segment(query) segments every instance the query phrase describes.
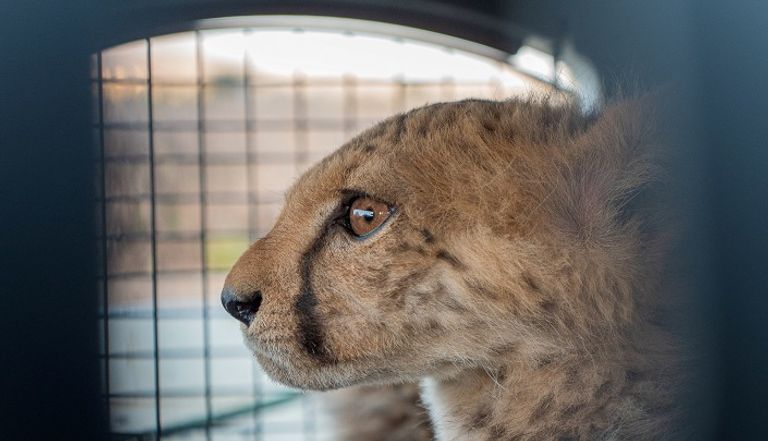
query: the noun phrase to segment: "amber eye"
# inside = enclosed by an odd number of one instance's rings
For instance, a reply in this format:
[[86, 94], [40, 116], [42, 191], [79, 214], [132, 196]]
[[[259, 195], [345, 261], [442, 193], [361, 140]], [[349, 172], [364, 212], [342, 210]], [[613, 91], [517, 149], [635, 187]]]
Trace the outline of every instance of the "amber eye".
[[348, 227], [353, 234], [359, 237], [363, 237], [369, 235], [382, 225], [390, 216], [392, 211], [387, 204], [368, 197], [363, 196], [355, 199], [351, 202], [347, 216], [347, 223]]

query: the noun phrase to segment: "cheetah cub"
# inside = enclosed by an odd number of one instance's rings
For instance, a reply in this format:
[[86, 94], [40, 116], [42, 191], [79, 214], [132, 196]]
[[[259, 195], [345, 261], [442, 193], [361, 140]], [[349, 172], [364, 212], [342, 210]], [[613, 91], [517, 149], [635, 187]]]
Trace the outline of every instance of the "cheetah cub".
[[641, 100], [630, 100], [606, 106], [598, 115], [584, 115], [575, 103], [551, 98], [502, 101], [469, 100], [429, 105], [392, 117], [357, 136], [304, 174], [287, 193], [284, 208], [272, 230], [243, 253], [227, 277], [221, 300], [229, 313], [241, 321], [246, 344], [272, 379], [300, 389], [326, 390], [358, 385], [419, 383], [438, 440], [658, 440], [675, 438], [678, 397], [674, 343], [659, 327], [654, 315], [660, 304], [663, 240], [648, 225], [648, 211], [636, 208], [637, 194], [656, 178], [649, 156], [652, 143]]

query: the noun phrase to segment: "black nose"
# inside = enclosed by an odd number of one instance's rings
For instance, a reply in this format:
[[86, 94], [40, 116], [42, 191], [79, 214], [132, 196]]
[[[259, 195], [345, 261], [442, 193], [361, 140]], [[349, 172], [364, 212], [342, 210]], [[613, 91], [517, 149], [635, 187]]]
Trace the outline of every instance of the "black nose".
[[227, 312], [232, 316], [243, 323], [247, 326], [252, 322], [259, 308], [262, 301], [262, 296], [260, 291], [257, 291], [248, 296], [248, 300], [243, 300], [238, 298], [233, 291], [225, 287], [222, 291], [221, 296], [222, 304]]

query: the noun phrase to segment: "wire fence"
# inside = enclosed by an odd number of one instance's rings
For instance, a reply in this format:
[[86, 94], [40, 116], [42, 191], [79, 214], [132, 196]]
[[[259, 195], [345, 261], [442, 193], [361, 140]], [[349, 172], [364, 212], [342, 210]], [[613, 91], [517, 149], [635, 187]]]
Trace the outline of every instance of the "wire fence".
[[[451, 48], [416, 43], [388, 36], [298, 29], [227, 28], [152, 37], [103, 50], [93, 57], [94, 143], [98, 146], [97, 200], [101, 347], [104, 401], [114, 439], [245, 440], [332, 440], [332, 424], [314, 394], [300, 394], [268, 380], [243, 345], [238, 324], [220, 308], [219, 295], [226, 272], [247, 245], [267, 233], [279, 212], [283, 193], [294, 178], [353, 134], [387, 116], [421, 104], [469, 97], [502, 98], [545, 86], [518, 73], [502, 62], [465, 55]], [[328, 69], [329, 60], [303, 54], [337, 51], [340, 44], [352, 60], [383, 45], [392, 46], [398, 58], [410, 57], [411, 62], [385, 74], [343, 65]], [[470, 70], [466, 78], [435, 71], [429, 56], [440, 56]], [[398, 59], [378, 59], [383, 66], [397, 65]], [[275, 49], [274, 44], [287, 41], [290, 45]]]

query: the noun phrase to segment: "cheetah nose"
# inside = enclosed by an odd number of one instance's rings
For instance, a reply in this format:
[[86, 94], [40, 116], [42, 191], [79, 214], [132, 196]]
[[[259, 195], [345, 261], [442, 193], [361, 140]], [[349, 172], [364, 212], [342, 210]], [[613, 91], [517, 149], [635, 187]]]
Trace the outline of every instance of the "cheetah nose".
[[260, 291], [256, 291], [248, 296], [248, 300], [241, 300], [231, 288], [224, 287], [221, 294], [221, 299], [224, 309], [232, 316], [243, 323], [247, 326], [252, 322], [259, 308], [262, 301], [262, 295]]

